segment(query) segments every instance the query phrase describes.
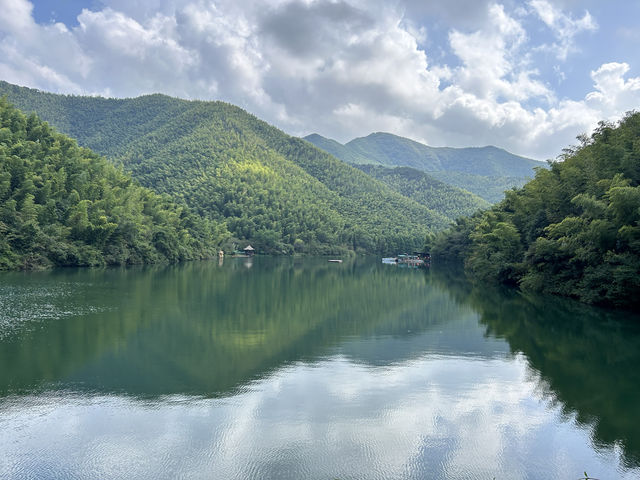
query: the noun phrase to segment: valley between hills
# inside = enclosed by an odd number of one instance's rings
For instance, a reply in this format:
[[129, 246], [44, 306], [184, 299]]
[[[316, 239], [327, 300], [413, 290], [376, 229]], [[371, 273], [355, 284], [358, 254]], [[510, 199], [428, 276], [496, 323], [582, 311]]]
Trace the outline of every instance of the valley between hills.
[[[477, 191], [488, 181], [496, 191], [515, 186], [534, 174], [533, 167], [543, 164], [490, 147], [491, 155], [484, 155], [481, 149], [434, 149], [390, 134], [377, 134], [351, 142], [340, 151], [328, 147], [315, 136], [306, 137], [308, 141], [290, 136], [239, 108], [222, 102], [187, 101], [160, 95], [152, 95], [131, 99], [111, 99], [53, 94], [0, 82], [0, 94], [25, 113], [34, 112], [57, 130], [77, 140], [79, 146], [91, 149], [122, 169], [141, 185], [170, 198], [229, 233], [223, 242], [228, 249], [232, 244], [249, 243], [263, 253], [341, 254], [349, 251], [382, 254], [421, 249], [426, 233], [443, 230], [455, 219], [488, 207], [498, 196], [490, 194], [484, 198], [456, 185], [438, 179], [437, 175], [470, 178]], [[343, 152], [354, 151], [352, 159]], [[415, 154], [407, 155], [411, 146]], [[519, 179], [510, 183], [505, 178]]]
[[631, 113], [617, 125], [602, 123], [599, 130], [549, 164], [518, 156], [493, 146], [468, 148], [432, 147], [381, 131], [343, 144], [313, 133], [303, 139], [291, 136], [238, 107], [224, 102], [182, 100], [158, 94], [126, 99], [59, 95], [0, 82], [3, 115], [0, 142], [2, 159], [1, 268], [25, 269], [80, 265], [114, 265], [167, 262], [213, 257], [219, 249], [229, 252], [250, 244], [261, 254], [349, 256], [355, 254], [389, 255], [401, 252], [428, 251], [435, 257], [462, 262], [474, 278], [577, 298], [587, 303], [630, 307], [640, 299], [639, 212], [638, 114]]

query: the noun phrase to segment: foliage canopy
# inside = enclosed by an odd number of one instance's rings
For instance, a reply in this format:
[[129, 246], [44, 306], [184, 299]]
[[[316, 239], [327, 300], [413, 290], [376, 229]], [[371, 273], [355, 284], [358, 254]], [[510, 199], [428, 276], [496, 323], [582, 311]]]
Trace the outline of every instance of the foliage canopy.
[[524, 289], [574, 297], [588, 303], [630, 307], [640, 307], [640, 113], [630, 113], [616, 125], [602, 122], [591, 137], [580, 137], [581, 145], [569, 149], [547, 170], [539, 169], [534, 179], [521, 188], [506, 192], [506, 198], [491, 209], [467, 219], [459, 219], [453, 227], [429, 242], [435, 256], [464, 259], [466, 267], [476, 278], [491, 279], [518, 285]]
[[78, 147], [75, 141], [57, 132], [33, 114], [28, 117], [8, 103], [6, 99], [0, 97], [0, 269], [39, 268], [56, 266], [156, 263], [209, 257], [215, 253], [216, 247], [224, 238], [226, 231], [225, 225], [203, 220], [184, 205], [179, 205], [137, 184], [131, 177], [88, 149]]
[[420, 248], [426, 232], [444, 229], [450, 222], [448, 217], [404, 196], [378, 181], [300, 139], [289, 136], [235, 106], [220, 102], [185, 101], [157, 94], [131, 99], [110, 99], [49, 94], [0, 82], [0, 91], [23, 110], [34, 111], [85, 146], [93, 149], [121, 166], [143, 185], [187, 205], [201, 215], [217, 223], [225, 222], [237, 242], [247, 241], [263, 253], [294, 253], [338, 254], [351, 250], [373, 253], [389, 253]]

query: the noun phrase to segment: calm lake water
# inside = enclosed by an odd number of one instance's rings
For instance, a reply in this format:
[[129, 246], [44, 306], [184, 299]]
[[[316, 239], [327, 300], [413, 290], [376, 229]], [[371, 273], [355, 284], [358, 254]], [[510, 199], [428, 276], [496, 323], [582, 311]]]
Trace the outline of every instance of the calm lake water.
[[155, 479], [162, 478], [273, 479], [577, 479], [585, 472], [600, 479], [640, 478], [640, 317], [604, 311], [553, 298], [529, 296], [470, 285], [459, 274], [436, 267], [427, 272], [384, 265], [373, 259], [331, 264], [322, 259], [255, 258], [191, 263], [177, 266], [121, 269], [82, 269], [0, 274], [0, 479], [29, 478]]

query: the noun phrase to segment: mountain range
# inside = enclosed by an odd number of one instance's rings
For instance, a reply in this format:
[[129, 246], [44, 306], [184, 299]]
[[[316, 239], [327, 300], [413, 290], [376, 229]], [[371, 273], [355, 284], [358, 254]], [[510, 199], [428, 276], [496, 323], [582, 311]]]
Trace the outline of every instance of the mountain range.
[[[225, 249], [248, 242], [264, 253], [311, 253], [339, 254], [350, 250], [374, 253], [389, 253], [420, 248], [427, 233], [441, 230], [457, 218], [488, 207], [496, 186], [493, 177], [503, 180], [507, 174], [521, 179], [541, 163], [510, 154], [494, 147], [479, 149], [432, 148], [392, 134], [377, 133], [343, 144], [313, 134], [304, 140], [290, 136], [237, 107], [223, 102], [188, 101], [157, 94], [128, 99], [118, 99], [54, 94], [0, 82], [0, 93], [24, 112], [34, 112], [61, 132], [75, 138], [80, 146], [92, 149], [129, 173], [142, 185], [170, 198], [231, 233]], [[471, 178], [477, 187], [483, 180], [490, 188], [477, 188], [481, 196], [455, 186], [456, 181], [440, 181], [438, 175]]]
[[156, 94], [130, 99], [111, 99], [53, 94], [0, 82], [0, 93], [25, 112], [34, 112], [59, 130], [76, 139], [81, 146], [91, 148], [128, 172], [141, 184], [186, 205], [201, 215], [217, 223], [224, 223], [233, 236], [229, 245], [250, 242], [259, 251], [269, 253], [290, 253], [297, 252], [337, 254], [352, 250], [373, 253], [389, 253], [420, 248], [427, 232], [443, 229], [451, 222], [450, 218], [395, 191], [383, 183], [302, 140], [288, 135], [239, 108], [222, 102], [187, 101]]
[[355, 165], [373, 164], [388, 167], [410, 167], [426, 173], [433, 178], [469, 191], [492, 203], [496, 202], [504, 198], [504, 191], [521, 186], [534, 176], [536, 168], [547, 168], [546, 163], [519, 156], [493, 146], [463, 148], [431, 147], [415, 141], [388, 133], [378, 132], [364, 137], [354, 139], [345, 144], [314, 134], [303, 137], [308, 141], [348, 163]]

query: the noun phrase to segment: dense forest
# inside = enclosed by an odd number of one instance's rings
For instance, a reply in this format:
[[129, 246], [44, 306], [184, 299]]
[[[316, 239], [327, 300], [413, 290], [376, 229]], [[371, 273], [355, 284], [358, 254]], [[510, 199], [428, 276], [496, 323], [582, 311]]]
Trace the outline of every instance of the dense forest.
[[431, 147], [406, 138], [382, 132], [377, 132], [364, 137], [354, 139], [344, 145], [314, 133], [304, 138], [320, 148], [350, 164], [357, 165], [377, 165], [391, 168], [396, 167], [410, 167], [422, 171], [443, 182], [473, 193], [493, 204], [503, 199], [505, 190], [521, 186], [532, 178], [537, 168], [547, 168], [545, 163], [518, 156], [493, 146], [463, 148]]
[[412, 199], [421, 204], [440, 213], [453, 221], [462, 216], [470, 216], [480, 209], [487, 209], [490, 203], [471, 193], [440, 181], [421, 171], [410, 167], [400, 167], [390, 168], [374, 165], [357, 165], [359, 169], [384, 183], [396, 191], [407, 197]]
[[637, 308], [640, 304], [640, 113], [629, 113], [618, 125], [601, 123], [591, 136], [581, 136], [579, 146], [566, 149], [559, 161], [552, 163], [550, 170], [539, 170], [534, 179], [521, 188], [507, 192], [504, 200], [489, 210], [478, 213], [470, 218], [461, 218], [447, 231], [426, 241], [434, 256], [463, 259], [466, 268], [475, 278], [518, 285], [523, 289], [574, 297], [587, 303]]
[[224, 225], [204, 220], [190, 211], [188, 207], [175, 204], [167, 198], [140, 186], [128, 175], [88, 149], [78, 147], [75, 141], [55, 131], [33, 114], [27, 116], [9, 104], [6, 99], [0, 97], [0, 269], [27, 269], [57, 266], [124, 264], [171, 262], [212, 256], [227, 233]]
[[161, 95], [152, 95], [131, 99], [110, 99], [50, 94], [0, 82], [0, 92], [24, 111], [35, 111], [62, 131], [76, 138], [80, 145], [91, 148], [121, 166], [143, 185], [187, 204], [198, 213], [217, 223], [225, 222], [233, 236], [225, 246], [248, 241], [262, 253], [295, 253], [337, 254], [352, 251], [375, 253], [389, 253], [420, 248], [427, 233], [445, 228], [451, 222], [448, 217], [402, 195], [382, 183], [300, 139], [289, 136], [235, 106], [219, 102], [184, 101]]
[[436, 171], [427, 173], [432, 177], [443, 182], [448, 184], [470, 192], [490, 203], [497, 203], [506, 197], [504, 192], [513, 188], [520, 188], [533, 177], [533, 173], [526, 177], [510, 176], [488, 175], [481, 175], [455, 171]]

